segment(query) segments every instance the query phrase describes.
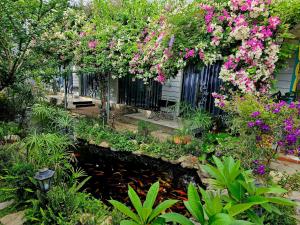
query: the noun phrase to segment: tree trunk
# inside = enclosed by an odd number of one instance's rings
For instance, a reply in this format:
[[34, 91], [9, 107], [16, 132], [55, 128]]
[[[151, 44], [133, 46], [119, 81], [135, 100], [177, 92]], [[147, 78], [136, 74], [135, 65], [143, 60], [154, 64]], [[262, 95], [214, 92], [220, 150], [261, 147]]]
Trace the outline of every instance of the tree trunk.
[[103, 125], [106, 125], [107, 123], [107, 81], [106, 76], [101, 75], [97, 77], [101, 78], [100, 79], [100, 97], [101, 101], [100, 116], [101, 117], [103, 121]]
[[68, 84], [67, 80], [67, 76], [65, 76], [64, 83], [64, 106], [66, 110], [68, 106], [67, 92]]

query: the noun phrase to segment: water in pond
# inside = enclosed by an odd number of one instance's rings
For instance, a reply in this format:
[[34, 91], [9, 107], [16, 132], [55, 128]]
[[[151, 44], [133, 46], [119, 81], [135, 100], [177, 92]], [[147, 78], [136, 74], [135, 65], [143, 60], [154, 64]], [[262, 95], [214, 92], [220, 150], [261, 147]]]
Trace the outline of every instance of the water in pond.
[[[91, 178], [85, 186], [86, 190], [94, 196], [107, 203], [107, 200], [112, 199], [118, 200], [129, 205], [130, 201], [127, 194], [128, 186], [129, 185], [134, 188], [143, 201], [150, 186], [158, 180], [160, 183], [160, 189], [158, 199], [160, 201], [168, 199], [187, 200], [186, 188], [190, 182], [201, 184], [200, 180], [195, 170], [187, 169], [182, 168], [180, 165], [174, 165], [158, 159], [154, 159], [146, 156], [139, 156], [126, 152], [117, 152], [101, 148], [97, 146], [80, 143], [77, 147], [75, 153], [78, 161], [77, 166], [84, 169]], [[177, 205], [171, 209], [174, 211], [184, 213], [186, 211], [182, 201], [176, 204]]]

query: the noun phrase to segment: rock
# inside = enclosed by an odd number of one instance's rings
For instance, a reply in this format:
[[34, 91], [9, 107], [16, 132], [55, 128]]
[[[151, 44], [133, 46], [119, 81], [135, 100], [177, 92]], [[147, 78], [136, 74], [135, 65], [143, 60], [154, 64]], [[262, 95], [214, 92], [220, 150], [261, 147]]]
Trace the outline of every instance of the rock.
[[103, 148], [109, 148], [110, 146], [108, 142], [104, 141], [100, 143], [99, 146]]
[[180, 157], [177, 161], [182, 164], [181, 165], [183, 168], [198, 169], [200, 168], [198, 157], [190, 155], [186, 155], [188, 156], [184, 156]]
[[113, 216], [109, 216], [100, 224], [103, 225], [109, 225], [113, 224], [112, 217]]
[[132, 154], [139, 156], [143, 155], [144, 154], [143, 151], [137, 150], [138, 151], [133, 151]]
[[94, 145], [96, 144], [95, 141], [91, 140], [90, 139], [89, 144]]
[[282, 173], [278, 171], [270, 171], [270, 176], [271, 176], [273, 181], [276, 183], [278, 183], [283, 177], [284, 176], [283, 173]]
[[20, 139], [20, 136], [16, 135], [6, 135], [8, 136], [4, 136], [4, 138], [3, 138], [5, 142], [12, 143], [19, 141], [20, 141], [21, 137]]
[[299, 203], [300, 205], [300, 191], [293, 191], [289, 194], [288, 198]]
[[25, 221], [25, 211], [21, 211], [7, 215], [0, 219], [0, 222], [4, 225], [23, 225], [23, 224]]
[[0, 210], [4, 209], [10, 206], [14, 203], [14, 200], [9, 200], [11, 201], [8, 201], [0, 203]]

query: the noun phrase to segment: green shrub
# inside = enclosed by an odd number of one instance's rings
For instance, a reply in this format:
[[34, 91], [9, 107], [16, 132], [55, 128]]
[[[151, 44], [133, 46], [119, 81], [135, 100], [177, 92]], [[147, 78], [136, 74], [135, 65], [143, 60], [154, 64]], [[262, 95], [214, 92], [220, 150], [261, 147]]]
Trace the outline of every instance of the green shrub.
[[47, 194], [45, 203], [37, 200], [32, 201], [33, 206], [27, 211], [26, 216], [28, 224], [39, 224], [50, 225], [54, 224], [69, 225], [79, 224], [86, 225], [97, 225], [102, 223], [105, 219], [108, 214], [108, 210], [106, 206], [98, 200], [92, 197], [88, 194], [83, 192], [79, 192], [80, 187], [81, 188], [85, 181], [79, 184], [74, 184], [73, 186], [69, 187], [65, 185], [54, 186]]
[[296, 218], [295, 217], [295, 207], [291, 206], [277, 206], [281, 213], [282, 214], [278, 214], [270, 213], [266, 211], [264, 214], [265, 219], [264, 224], [269, 225], [275, 225], [273, 224], [280, 225], [297, 225], [298, 223]]
[[128, 195], [131, 202], [135, 209], [136, 213], [132, 212], [130, 208], [119, 202], [115, 200], [108, 201], [117, 209], [129, 218], [131, 219], [126, 220], [121, 220], [120, 225], [136, 224], [140, 225], [157, 224], [164, 224], [164, 220], [160, 216], [163, 212], [172, 206], [178, 201], [174, 200], [166, 200], [158, 205], [154, 208], [154, 206], [159, 190], [159, 182], [157, 182], [151, 186], [146, 197], [146, 199], [143, 204], [135, 191], [129, 186]]
[[4, 136], [11, 135], [18, 135], [21, 131], [21, 129], [20, 129], [18, 124], [13, 122], [0, 122], [0, 140], [3, 139]]
[[3, 191], [14, 195], [18, 203], [25, 203], [26, 201], [35, 197], [35, 189], [37, 188], [36, 183], [34, 179], [35, 171], [34, 166], [30, 163], [23, 162], [19, 162], [14, 164], [11, 168], [7, 169], [6, 168], [6, 173], [3, 177], [4, 185], [6, 186], [1, 190]]

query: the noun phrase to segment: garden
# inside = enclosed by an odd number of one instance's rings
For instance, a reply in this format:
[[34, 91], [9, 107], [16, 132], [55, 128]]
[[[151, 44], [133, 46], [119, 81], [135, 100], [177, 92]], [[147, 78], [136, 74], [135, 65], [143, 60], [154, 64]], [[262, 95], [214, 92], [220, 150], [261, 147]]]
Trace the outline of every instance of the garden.
[[[172, 224], [191, 225], [195, 224], [207, 225], [262, 224], [299, 225], [300, 191], [300, 102], [298, 98], [280, 99], [277, 94], [276, 77], [299, 48], [299, 43], [292, 31], [300, 22], [300, 0], [195, 0], [191, 1], [145, 0], [100, 0], [80, 1], [58, 0], [0, 0], [0, 199], [0, 224], [61, 225], [157, 225]], [[163, 85], [190, 65], [200, 68], [205, 68], [216, 64], [221, 65], [218, 74], [220, 85], [211, 95], [218, 110], [218, 115], [185, 102], [174, 105], [180, 118], [180, 126], [172, 131], [169, 137], [164, 140], [152, 134], [161, 128], [147, 121], [137, 121], [136, 130], [117, 129], [114, 120], [115, 112], [111, 103], [111, 81], [128, 77], [132, 80], [141, 80], [145, 86], [153, 82]], [[74, 74], [84, 77], [93, 73], [97, 81], [98, 115], [93, 117], [79, 114], [69, 108], [67, 80]], [[284, 164], [278, 159], [288, 157], [296, 162], [296, 172], [291, 174], [273, 167]], [[61, 104], [48, 97], [58, 90], [56, 84], [59, 79], [63, 81], [63, 98]]]

